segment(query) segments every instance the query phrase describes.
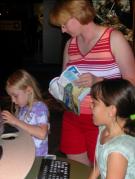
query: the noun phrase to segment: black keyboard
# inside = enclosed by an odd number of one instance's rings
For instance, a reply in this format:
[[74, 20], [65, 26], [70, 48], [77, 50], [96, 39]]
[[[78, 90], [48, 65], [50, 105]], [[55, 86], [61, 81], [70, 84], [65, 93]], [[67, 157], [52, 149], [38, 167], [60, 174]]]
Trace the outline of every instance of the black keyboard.
[[19, 131], [16, 127], [11, 125], [12, 124], [4, 123], [4, 130], [3, 134], [14, 133], [19, 132]]
[[47, 159], [42, 159], [42, 161], [38, 177], [38, 179], [69, 179], [70, 173], [70, 164], [66, 161], [57, 160]]
[[4, 130], [2, 134], [1, 133], [1, 138], [4, 140], [15, 139], [18, 135], [19, 130], [14, 126], [10, 125], [12, 124], [5, 123], [4, 126]]

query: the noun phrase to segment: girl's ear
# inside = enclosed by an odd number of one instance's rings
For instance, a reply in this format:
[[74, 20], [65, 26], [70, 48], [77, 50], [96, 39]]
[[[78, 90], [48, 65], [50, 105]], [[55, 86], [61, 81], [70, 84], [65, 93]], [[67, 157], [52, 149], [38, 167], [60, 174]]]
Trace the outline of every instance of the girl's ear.
[[29, 94], [32, 93], [32, 89], [29, 85], [26, 89], [26, 90]]
[[109, 108], [109, 117], [115, 117], [116, 115], [117, 110], [115, 106], [113, 105], [112, 104]]

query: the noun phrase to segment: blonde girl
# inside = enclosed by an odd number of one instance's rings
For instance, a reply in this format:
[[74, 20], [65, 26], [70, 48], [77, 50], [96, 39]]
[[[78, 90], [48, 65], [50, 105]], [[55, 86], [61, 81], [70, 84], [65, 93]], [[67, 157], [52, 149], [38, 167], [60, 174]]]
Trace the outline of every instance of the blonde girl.
[[6, 84], [6, 90], [8, 94], [11, 98], [12, 103], [15, 104], [15, 115], [10, 112], [6, 110], [2, 111], [2, 116], [6, 121], [6, 122], [21, 128], [29, 133], [32, 137], [34, 141], [35, 145], [36, 152], [36, 156], [43, 156], [47, 155], [48, 151], [48, 116], [49, 114], [48, 109], [46, 105], [43, 101], [40, 90], [35, 79], [26, 71], [21, 69], [20, 69], [9, 76], [9, 77]]

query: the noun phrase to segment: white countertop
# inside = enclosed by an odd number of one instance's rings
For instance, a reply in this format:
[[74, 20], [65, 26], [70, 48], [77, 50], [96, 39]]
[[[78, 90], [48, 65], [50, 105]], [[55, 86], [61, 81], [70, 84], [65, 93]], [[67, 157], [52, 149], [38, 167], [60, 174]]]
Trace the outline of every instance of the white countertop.
[[35, 148], [34, 143], [31, 136], [26, 132], [20, 129], [19, 130], [18, 136], [15, 139], [11, 140], [2, 140], [3, 154], [1, 159], [0, 160], [0, 179], [24, 179], [28, 173], [31, 168], [35, 158]]

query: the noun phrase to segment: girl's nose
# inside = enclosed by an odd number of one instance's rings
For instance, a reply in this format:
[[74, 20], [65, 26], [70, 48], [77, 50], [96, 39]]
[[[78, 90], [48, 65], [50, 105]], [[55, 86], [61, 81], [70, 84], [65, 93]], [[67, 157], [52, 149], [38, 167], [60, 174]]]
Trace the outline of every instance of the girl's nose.
[[15, 100], [12, 96], [11, 100], [14, 104], [15, 102]]

